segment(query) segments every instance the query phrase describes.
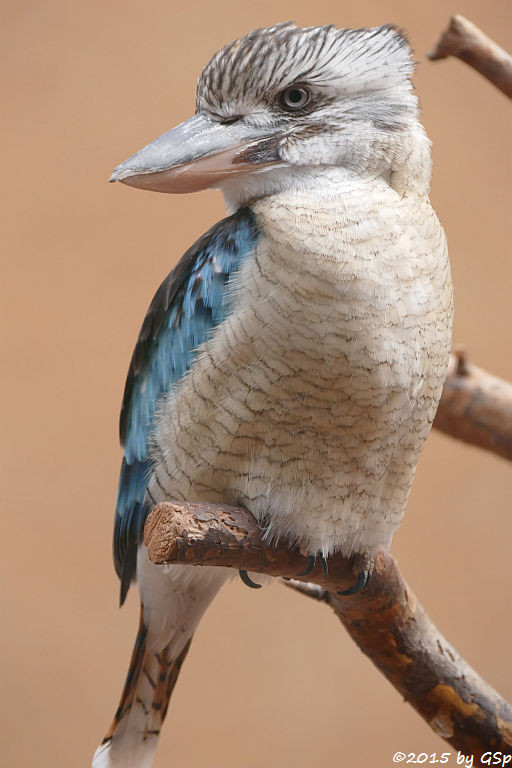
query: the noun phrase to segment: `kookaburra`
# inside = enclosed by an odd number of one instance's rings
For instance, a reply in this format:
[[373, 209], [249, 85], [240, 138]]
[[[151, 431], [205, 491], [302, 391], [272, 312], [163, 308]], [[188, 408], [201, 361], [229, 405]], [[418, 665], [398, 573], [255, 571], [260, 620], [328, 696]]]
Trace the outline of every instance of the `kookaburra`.
[[[148, 145], [114, 170], [111, 180], [150, 190], [178, 193], [214, 188], [222, 190], [230, 216], [216, 224], [188, 250], [157, 291], [142, 326], [129, 369], [121, 415], [121, 438], [124, 450], [115, 521], [114, 552], [123, 600], [131, 583], [137, 580], [142, 604], [140, 626], [123, 695], [112, 726], [93, 759], [93, 767], [141, 768], [150, 766], [172, 690], [199, 619], [227, 577], [225, 568], [152, 565], [143, 542], [143, 524], [153, 504], [167, 499], [243, 505], [258, 519], [267, 539], [298, 546], [312, 557], [360, 553], [368, 564], [379, 545], [387, 549], [404, 513], [418, 458], [431, 427], [441, 393], [451, 342], [452, 292], [445, 236], [429, 200], [430, 144], [418, 117], [418, 104], [411, 82], [413, 63], [406, 37], [391, 25], [371, 29], [303, 28], [287, 23], [251, 32], [215, 54], [198, 79], [195, 115]], [[363, 588], [369, 573], [363, 572], [353, 589]]]

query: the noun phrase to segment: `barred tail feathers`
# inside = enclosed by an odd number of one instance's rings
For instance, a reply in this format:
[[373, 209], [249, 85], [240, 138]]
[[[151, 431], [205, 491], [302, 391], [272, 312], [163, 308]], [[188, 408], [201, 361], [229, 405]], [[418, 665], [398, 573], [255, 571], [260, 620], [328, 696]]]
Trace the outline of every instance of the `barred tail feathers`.
[[171, 695], [175, 685], [183, 662], [188, 652], [192, 638], [188, 640], [185, 646], [176, 658], [172, 658], [169, 645], [162, 649], [160, 653], [146, 651], [147, 628], [144, 624], [143, 609], [141, 605], [141, 621], [120, 703], [110, 728], [94, 755], [92, 764], [94, 768], [149, 768], [152, 763], [161, 727], [166, 715]]
[[194, 632], [205, 610], [226, 578], [224, 569], [196, 568], [189, 566], [173, 566], [167, 571], [146, 561], [142, 569], [138, 568], [139, 584], [142, 598], [140, 624], [122, 696], [111, 727], [93, 757], [92, 768], [150, 768], [158, 742], [158, 738], [182, 664], [188, 652]]

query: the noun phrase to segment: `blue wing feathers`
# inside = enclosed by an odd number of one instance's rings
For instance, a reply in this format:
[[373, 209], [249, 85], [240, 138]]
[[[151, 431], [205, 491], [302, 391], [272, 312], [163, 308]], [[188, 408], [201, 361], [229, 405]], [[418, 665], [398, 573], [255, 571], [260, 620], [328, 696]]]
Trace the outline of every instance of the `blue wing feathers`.
[[149, 509], [145, 496], [147, 478], [150, 468], [149, 460], [141, 462], [136, 459], [131, 465], [123, 458], [121, 469], [117, 499], [114, 529], [114, 558], [118, 574], [121, 580], [121, 604], [123, 603], [135, 572], [136, 564], [137, 542], [142, 531]]
[[131, 361], [126, 382], [120, 421], [120, 436], [124, 451], [118, 492], [114, 530], [114, 559], [117, 572], [121, 579], [121, 603], [135, 574], [136, 553], [149, 507], [145, 499], [147, 478], [150, 470], [147, 447], [159, 398], [184, 375], [194, 360], [197, 347], [205, 341], [210, 331], [224, 319], [228, 310], [227, 303], [229, 279], [240, 267], [256, 245], [257, 231], [254, 216], [250, 209], [244, 208], [214, 226], [189, 249], [158, 289], [145, 317]]

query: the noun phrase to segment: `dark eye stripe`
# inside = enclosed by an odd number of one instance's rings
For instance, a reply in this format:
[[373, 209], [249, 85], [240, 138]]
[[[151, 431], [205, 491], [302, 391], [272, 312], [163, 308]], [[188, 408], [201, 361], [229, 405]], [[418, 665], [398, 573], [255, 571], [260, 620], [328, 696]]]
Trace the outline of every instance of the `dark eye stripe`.
[[230, 125], [235, 123], [242, 119], [243, 115], [233, 115], [235, 116], [223, 117], [218, 121], [222, 124], [225, 125]]

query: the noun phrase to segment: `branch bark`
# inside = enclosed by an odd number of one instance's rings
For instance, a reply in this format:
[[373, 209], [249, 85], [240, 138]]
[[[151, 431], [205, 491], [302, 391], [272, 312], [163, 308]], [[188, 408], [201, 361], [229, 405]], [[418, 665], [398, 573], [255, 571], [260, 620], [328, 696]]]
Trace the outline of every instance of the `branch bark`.
[[338, 597], [336, 593], [354, 583], [356, 562], [337, 554], [329, 558], [327, 575], [318, 563], [308, 576], [310, 583], [298, 582], [308, 565], [308, 558], [299, 551], [281, 547], [270, 547], [262, 541], [257, 523], [250, 513], [242, 509], [220, 505], [165, 502], [156, 506], [148, 518], [145, 528], [145, 540], [150, 559], [157, 564], [172, 563], [233, 567], [294, 580], [287, 584], [330, 605], [355, 642], [436, 733], [457, 749], [478, 757], [488, 750], [512, 753], [512, 708], [457, 654], [432, 623], [403, 579], [393, 558], [381, 549], [377, 554], [374, 574], [368, 586], [361, 593], [348, 597]]
[[435, 45], [432, 51], [428, 54], [428, 58], [434, 61], [445, 58], [451, 55], [460, 59], [478, 71], [511, 99], [512, 97], [512, 57], [471, 22], [459, 14], [451, 18], [449, 25]]
[[466, 354], [462, 349], [451, 357], [440, 403], [433, 426], [443, 432], [463, 441], [495, 453], [512, 461], [512, 385], [467, 362]]

